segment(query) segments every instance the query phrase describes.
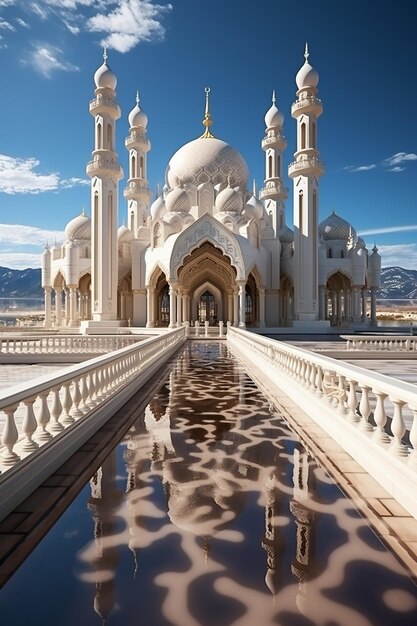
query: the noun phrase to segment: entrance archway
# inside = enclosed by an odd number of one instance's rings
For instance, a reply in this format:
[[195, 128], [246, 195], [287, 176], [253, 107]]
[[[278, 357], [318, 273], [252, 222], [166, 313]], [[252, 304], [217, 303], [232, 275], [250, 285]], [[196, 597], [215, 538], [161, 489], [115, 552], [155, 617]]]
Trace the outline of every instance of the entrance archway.
[[217, 309], [216, 300], [213, 294], [207, 289], [200, 297], [198, 303], [197, 317], [199, 322], [202, 323], [208, 322], [211, 326], [217, 324]]

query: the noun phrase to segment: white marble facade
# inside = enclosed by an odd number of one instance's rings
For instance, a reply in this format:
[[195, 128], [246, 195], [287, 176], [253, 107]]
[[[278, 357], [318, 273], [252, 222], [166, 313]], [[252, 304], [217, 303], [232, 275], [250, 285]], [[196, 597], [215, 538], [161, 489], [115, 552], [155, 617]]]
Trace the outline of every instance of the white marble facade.
[[234, 148], [213, 135], [207, 87], [203, 134], [179, 148], [168, 163], [164, 186], [159, 196], [151, 203], [147, 172], [147, 155], [151, 148], [147, 133], [148, 117], [140, 107], [139, 96], [128, 117], [129, 131], [125, 144], [128, 154], [128, 177], [124, 195], [127, 205], [127, 225], [117, 229], [118, 197], [118, 180], [124, 176], [115, 151], [116, 120], [121, 116], [116, 99], [116, 77], [107, 63], [107, 53], [94, 78], [96, 88], [88, 109], [94, 119], [95, 143], [87, 173], [91, 179], [91, 218], [83, 213], [69, 222], [65, 228], [66, 240], [61, 246], [46, 247], [42, 257], [42, 284], [45, 289], [45, 325], [77, 327], [82, 323], [115, 324], [156, 327], [208, 322], [214, 326], [220, 321], [242, 327], [327, 327], [376, 322], [376, 293], [380, 283], [380, 257], [376, 248], [370, 253], [352, 225], [334, 212], [318, 225], [319, 179], [325, 168], [319, 157], [317, 129], [322, 103], [317, 94], [318, 74], [309, 63], [309, 54], [306, 46], [304, 63], [296, 76], [297, 92], [291, 111], [297, 125], [297, 146], [288, 173], [293, 182], [293, 227], [286, 225], [285, 204], [288, 195], [283, 176], [283, 152], [287, 145], [283, 130], [284, 114], [277, 108], [274, 92], [271, 105], [265, 116], [265, 136], [262, 140], [265, 162], [264, 188], [248, 187], [249, 173], [244, 159]]

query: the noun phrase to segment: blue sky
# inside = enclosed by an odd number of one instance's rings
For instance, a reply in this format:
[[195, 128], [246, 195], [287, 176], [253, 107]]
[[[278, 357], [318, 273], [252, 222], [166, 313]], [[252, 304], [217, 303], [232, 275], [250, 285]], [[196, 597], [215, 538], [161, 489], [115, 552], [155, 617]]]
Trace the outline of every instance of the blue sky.
[[[291, 104], [295, 99], [295, 75], [303, 62], [304, 42], [309, 41], [310, 61], [320, 74], [319, 93], [325, 111], [319, 121], [318, 143], [327, 170], [320, 183], [320, 220], [334, 210], [354, 225], [371, 247], [375, 241], [383, 254], [383, 266], [396, 265], [417, 269], [417, 126], [414, 118], [417, 104], [415, 13], [414, 0], [351, 0], [345, 3], [334, 0], [298, 0], [292, 3], [279, 0], [174, 0], [170, 3], [143, 0], [0, 0], [0, 72], [2, 87], [0, 126], [0, 265], [19, 268], [39, 266], [43, 242], [62, 239], [65, 224], [85, 208], [89, 214], [89, 189], [84, 167], [92, 151], [93, 121], [87, 110], [94, 91], [93, 74], [102, 61], [102, 43], [109, 44], [109, 64], [118, 77], [117, 97], [123, 113], [117, 127], [119, 159], [127, 172], [127, 153], [123, 143], [128, 130], [127, 117], [139, 88], [141, 105], [149, 117], [148, 134], [153, 147], [147, 158], [151, 190], [163, 181], [166, 162], [181, 145], [201, 135], [205, 85], [211, 86], [212, 132], [239, 150], [260, 187], [264, 176], [264, 155], [259, 146], [264, 133], [264, 114], [270, 105], [272, 88], [277, 90], [277, 103], [285, 116], [284, 129], [289, 144], [284, 156], [285, 168], [292, 161], [295, 144], [295, 122], [290, 115]], [[119, 223], [125, 222], [124, 180], [120, 186]], [[287, 224], [292, 225], [291, 192], [286, 206]], [[286, 184], [291, 190], [291, 181], [285, 176]]]

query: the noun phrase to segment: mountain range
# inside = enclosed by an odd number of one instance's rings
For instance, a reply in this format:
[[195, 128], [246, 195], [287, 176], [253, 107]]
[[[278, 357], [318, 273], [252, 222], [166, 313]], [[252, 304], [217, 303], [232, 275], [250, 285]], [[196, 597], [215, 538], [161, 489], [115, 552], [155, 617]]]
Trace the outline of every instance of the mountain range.
[[[40, 285], [41, 279], [41, 269], [26, 269], [22, 270], [0, 267], [0, 298], [9, 297], [20, 297], [27, 298], [43, 296], [43, 290]], [[417, 299], [417, 270], [406, 269], [396, 266], [381, 269], [381, 288], [378, 293], [378, 299]]]

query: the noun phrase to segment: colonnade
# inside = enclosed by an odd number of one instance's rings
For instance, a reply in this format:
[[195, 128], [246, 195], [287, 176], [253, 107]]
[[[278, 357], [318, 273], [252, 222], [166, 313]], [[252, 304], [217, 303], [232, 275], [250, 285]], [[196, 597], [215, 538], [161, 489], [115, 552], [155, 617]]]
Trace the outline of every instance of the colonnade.
[[73, 327], [77, 326], [81, 320], [86, 320], [91, 319], [91, 292], [90, 288], [83, 290], [78, 289], [76, 286], [72, 285], [61, 289], [48, 287], [44, 288], [45, 314], [45, 326], [50, 327], [53, 325], [57, 327], [65, 326], [68, 327]]
[[[169, 282], [169, 321], [167, 325], [171, 328], [179, 326], [185, 323], [191, 323], [197, 321], [197, 310], [194, 310], [195, 304], [193, 300], [193, 293], [179, 284]], [[222, 295], [222, 316], [225, 321], [230, 321], [233, 326], [246, 328], [246, 281], [237, 281], [235, 285], [226, 290]], [[147, 327], [154, 327], [160, 324], [160, 292], [154, 287], [148, 285], [146, 289], [147, 301]], [[261, 327], [265, 327], [265, 289], [257, 289], [257, 315], [256, 324]]]
[[[319, 319], [330, 319], [334, 325], [339, 325], [343, 322], [354, 323], [363, 323], [369, 320], [372, 325], [376, 325], [376, 287], [369, 290], [365, 287], [355, 285], [348, 288], [333, 289], [322, 285], [319, 288]], [[370, 293], [370, 306], [369, 311], [367, 301], [368, 293]]]

